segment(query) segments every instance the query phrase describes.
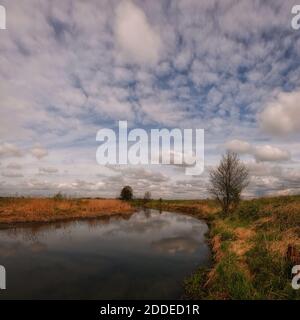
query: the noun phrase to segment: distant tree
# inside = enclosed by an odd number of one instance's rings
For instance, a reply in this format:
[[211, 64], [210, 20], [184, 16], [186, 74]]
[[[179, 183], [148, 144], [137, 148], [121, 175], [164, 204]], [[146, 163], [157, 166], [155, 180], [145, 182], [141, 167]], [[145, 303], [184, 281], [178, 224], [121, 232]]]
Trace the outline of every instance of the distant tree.
[[133, 190], [130, 186], [126, 186], [124, 187], [123, 187], [121, 191], [120, 198], [123, 200], [131, 200], [133, 197]]
[[144, 197], [144, 201], [150, 201], [151, 199], [151, 192], [147, 191], [146, 193], [145, 191]]
[[246, 167], [240, 160], [237, 154], [233, 152], [228, 151], [223, 155], [218, 167], [210, 172], [210, 186], [209, 191], [220, 204], [223, 212], [227, 214], [236, 208], [240, 200], [241, 193], [245, 187], [249, 184], [249, 173]]
[[159, 205], [162, 206], [163, 199], [161, 198], [159, 198]]
[[60, 190], [59, 192], [54, 195], [53, 198], [55, 200], [63, 200], [64, 198], [64, 196]]

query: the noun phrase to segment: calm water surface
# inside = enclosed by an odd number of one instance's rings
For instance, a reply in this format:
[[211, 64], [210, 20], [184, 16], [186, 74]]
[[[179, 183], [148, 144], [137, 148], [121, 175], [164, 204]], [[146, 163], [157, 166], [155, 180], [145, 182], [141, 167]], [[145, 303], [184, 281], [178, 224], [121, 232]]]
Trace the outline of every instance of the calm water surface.
[[204, 239], [204, 234], [208, 229], [205, 223], [194, 218], [176, 213], [161, 212], [153, 210], [135, 212], [130, 218], [122, 219], [79, 221], [64, 223], [47, 224], [38, 226], [5, 230], [0, 230], [0, 264], [6, 268], [7, 276], [7, 290], [0, 290], [0, 298], [47, 299], [127, 299], [148, 298], [165, 299], [180, 298], [182, 291], [182, 281], [200, 265], [207, 265], [211, 262], [209, 249]]

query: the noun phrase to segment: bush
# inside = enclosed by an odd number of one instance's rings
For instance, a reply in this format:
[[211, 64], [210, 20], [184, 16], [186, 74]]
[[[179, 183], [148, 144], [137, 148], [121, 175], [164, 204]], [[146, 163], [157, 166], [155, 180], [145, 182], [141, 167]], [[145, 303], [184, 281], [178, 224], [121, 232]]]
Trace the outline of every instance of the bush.
[[63, 200], [64, 198], [64, 196], [60, 191], [52, 197], [54, 198], [52, 199], [57, 200]]
[[131, 187], [129, 186], [125, 186], [121, 191], [120, 198], [123, 200], [127, 200], [125, 201], [132, 200], [133, 196], [133, 191]]

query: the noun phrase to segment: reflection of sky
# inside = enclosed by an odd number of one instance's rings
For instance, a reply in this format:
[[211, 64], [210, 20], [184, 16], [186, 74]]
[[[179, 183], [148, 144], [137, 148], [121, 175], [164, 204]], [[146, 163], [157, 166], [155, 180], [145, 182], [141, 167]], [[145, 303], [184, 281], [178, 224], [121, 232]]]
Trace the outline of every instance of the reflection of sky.
[[47, 249], [46, 245], [40, 242], [36, 241], [27, 245], [19, 241], [10, 241], [4, 242], [6, 241], [1, 241], [0, 253], [0, 257], [7, 257], [17, 255], [21, 252], [27, 251], [32, 252], [39, 252], [43, 251]]
[[[88, 290], [90, 296], [94, 297], [95, 293], [90, 292], [94, 286], [102, 285], [97, 291], [102, 297], [118, 298], [117, 291], [120, 298], [131, 294], [129, 289], [134, 281], [136, 285], [135, 294], [144, 294], [148, 297], [160, 297], [153, 294], [153, 286], [160, 286], [169, 281], [169, 289], [164, 289], [164, 295], [175, 297], [175, 293], [179, 290], [182, 279], [200, 264], [207, 264], [209, 260], [209, 252], [204, 239], [204, 234], [207, 230], [206, 224], [194, 218], [173, 213], [161, 212], [152, 210], [147, 213], [142, 211], [134, 214], [128, 219], [113, 219], [109, 221], [95, 220], [55, 224], [0, 231], [0, 240], [2, 244], [0, 249], [1, 263], [13, 274], [15, 279], [20, 278], [22, 274], [31, 274], [31, 281], [28, 285], [38, 295], [46, 295], [48, 285], [53, 288], [50, 296], [57, 297], [55, 286], [59, 286], [69, 290], [66, 296], [80, 296], [84, 291], [75, 291], [75, 282], [77, 288], [84, 288], [87, 282], [91, 282], [91, 286]], [[15, 289], [18, 293], [20, 289], [15, 282]], [[115, 285], [122, 286], [116, 291]], [[119, 283], [115, 283], [117, 276]], [[43, 280], [39, 283], [38, 278]]]
[[186, 236], [188, 237], [180, 237], [166, 238], [156, 241], [152, 243], [152, 247], [160, 252], [164, 252], [174, 254], [178, 252], [194, 253], [197, 249], [199, 246], [199, 244], [194, 238]]
[[27, 228], [1, 231], [0, 235], [0, 239], [13, 242], [21, 242], [27, 246], [35, 246], [37, 242], [48, 246], [55, 246], [59, 245], [58, 249], [63, 250], [78, 244], [77, 250], [80, 249], [88, 250], [86, 245], [90, 243], [94, 249], [95, 246], [109, 245], [116, 242], [123, 241], [118, 245], [125, 246], [130, 242], [140, 246], [149, 245], [154, 242], [160, 241], [171, 238], [191, 239], [197, 243], [202, 244], [204, 234], [207, 230], [207, 225], [192, 217], [177, 214], [165, 212], [160, 213], [152, 209], [148, 215], [143, 212], [139, 212], [132, 215], [129, 220], [116, 218], [111, 219], [109, 222], [100, 220], [92, 221], [65, 223], [60, 224], [31, 228]]

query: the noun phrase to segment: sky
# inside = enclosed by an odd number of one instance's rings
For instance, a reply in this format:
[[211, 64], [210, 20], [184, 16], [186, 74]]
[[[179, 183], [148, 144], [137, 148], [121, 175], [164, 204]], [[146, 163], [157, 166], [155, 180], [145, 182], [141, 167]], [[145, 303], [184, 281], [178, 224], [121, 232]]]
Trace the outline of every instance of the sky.
[[[154, 198], [207, 198], [209, 170], [215, 167], [226, 150], [236, 151], [249, 169], [251, 181], [243, 196], [249, 197], [300, 193], [300, 31], [291, 27], [293, 0], [241, 0], [138, 0], [109, 0], [60, 0], [37, 1], [0, 0], [0, 4], [6, 8], [7, 30], [0, 30], [0, 195], [13, 195], [50, 196], [60, 191], [70, 196], [117, 197], [123, 185], [131, 185], [137, 198], [149, 190]], [[205, 129], [205, 169], [202, 175], [186, 176], [184, 167], [172, 165], [132, 165], [100, 166], [95, 159], [99, 142], [95, 141], [98, 130], [104, 128], [116, 128], [120, 120], [127, 120], [129, 128]]]

